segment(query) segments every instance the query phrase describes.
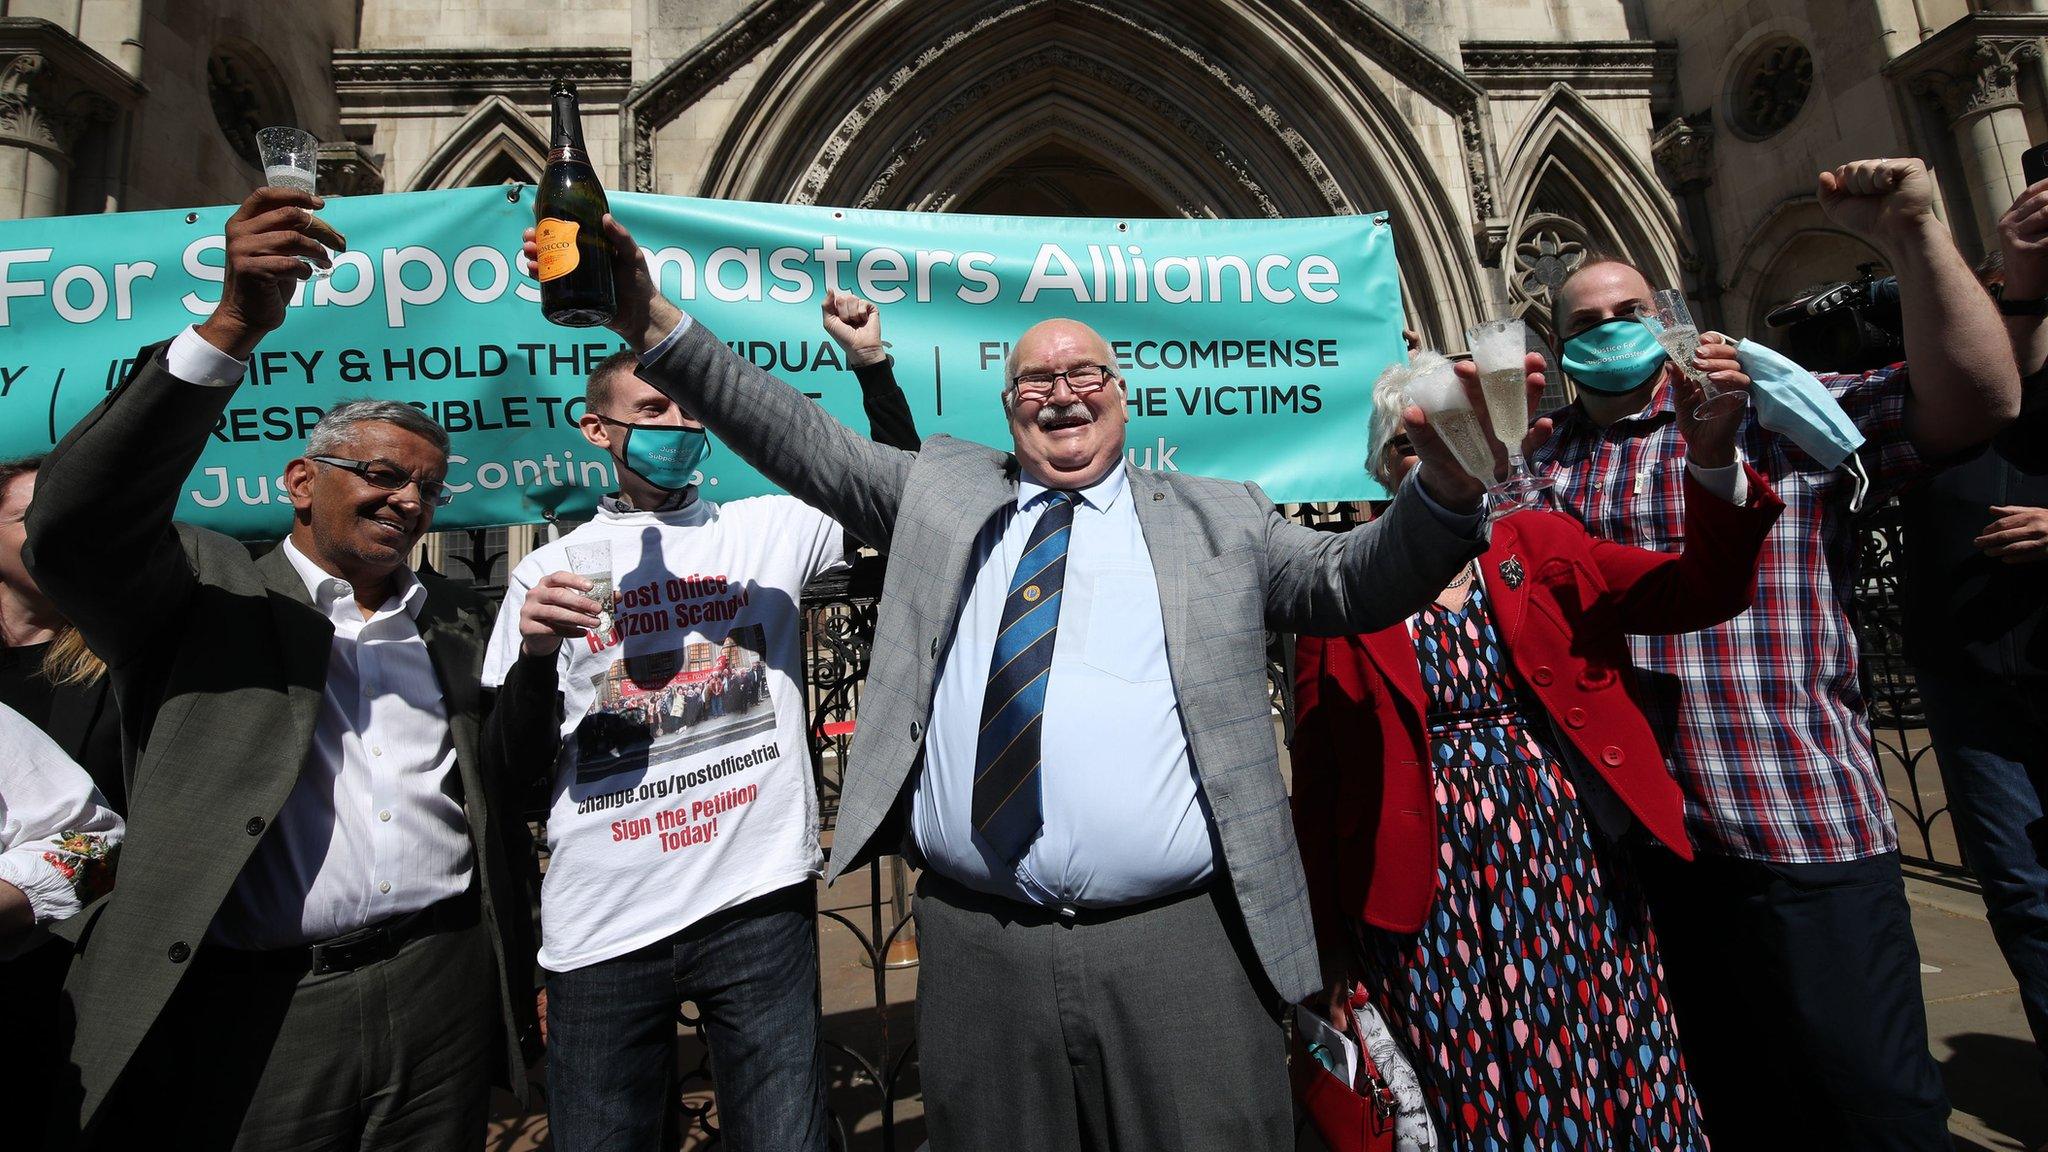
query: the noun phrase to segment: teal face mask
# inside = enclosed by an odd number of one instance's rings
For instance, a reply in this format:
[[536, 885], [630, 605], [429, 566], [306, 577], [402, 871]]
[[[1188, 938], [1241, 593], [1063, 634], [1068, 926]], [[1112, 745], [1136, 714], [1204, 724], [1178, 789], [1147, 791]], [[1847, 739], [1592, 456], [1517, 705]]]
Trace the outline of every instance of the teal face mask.
[[623, 429], [622, 466], [656, 487], [666, 491], [678, 491], [693, 484], [700, 466], [710, 453], [709, 437], [704, 430], [677, 426], [630, 424], [600, 416], [605, 423]]
[[1631, 392], [1650, 382], [1666, 363], [1666, 354], [1643, 324], [1630, 317], [1615, 317], [1595, 325], [1566, 340], [1562, 346], [1561, 366], [1579, 386], [1600, 394], [1617, 395]]

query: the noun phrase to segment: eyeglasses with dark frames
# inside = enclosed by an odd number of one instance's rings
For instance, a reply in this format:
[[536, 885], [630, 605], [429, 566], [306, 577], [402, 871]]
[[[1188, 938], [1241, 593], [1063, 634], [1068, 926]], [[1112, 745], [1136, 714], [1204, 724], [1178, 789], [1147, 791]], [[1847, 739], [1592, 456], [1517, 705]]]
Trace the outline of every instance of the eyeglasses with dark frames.
[[447, 506], [455, 498], [442, 481], [420, 478], [409, 472], [394, 465], [380, 461], [364, 461], [316, 454], [307, 458], [315, 461], [355, 473], [372, 485], [386, 491], [400, 491], [410, 484], [416, 484], [423, 502], [437, 508]]
[[1091, 395], [1101, 390], [1117, 373], [1109, 366], [1097, 364], [1085, 364], [1061, 371], [1025, 373], [1012, 378], [1012, 386], [1018, 399], [1041, 403], [1048, 399], [1060, 380], [1065, 380], [1069, 389], [1077, 396]]

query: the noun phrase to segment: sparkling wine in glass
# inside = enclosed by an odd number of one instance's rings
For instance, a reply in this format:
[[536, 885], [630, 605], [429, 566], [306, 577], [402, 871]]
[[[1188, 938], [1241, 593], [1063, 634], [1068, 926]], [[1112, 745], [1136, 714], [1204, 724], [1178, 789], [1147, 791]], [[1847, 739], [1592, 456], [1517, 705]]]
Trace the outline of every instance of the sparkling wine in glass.
[[1495, 462], [1490, 433], [1482, 423], [1449, 361], [1439, 356], [1429, 356], [1418, 360], [1406, 388], [1408, 401], [1422, 410], [1430, 426], [1466, 472], [1483, 484], [1490, 485], [1494, 482]]
[[1740, 410], [1746, 403], [1746, 397], [1739, 393], [1722, 392], [1693, 361], [1700, 343], [1700, 334], [1690, 315], [1682, 292], [1666, 289], [1655, 292], [1651, 306], [1637, 310], [1636, 318], [1649, 329], [1669, 358], [1685, 376], [1700, 388], [1702, 399], [1692, 412], [1695, 419], [1708, 419]]
[[[257, 144], [267, 186], [316, 194], [318, 153], [318, 141], [309, 133], [295, 127], [275, 126], [261, 129], [257, 134]], [[310, 259], [302, 258], [310, 266], [314, 278], [327, 276], [331, 270]]]
[[1534, 506], [1537, 494], [1553, 485], [1551, 481], [1531, 474], [1521, 448], [1529, 426], [1526, 360], [1528, 349], [1528, 330], [1523, 320], [1512, 318], [1486, 322], [1467, 330], [1466, 335], [1486, 403], [1493, 433], [1505, 450], [1511, 467], [1509, 478], [1488, 487], [1497, 509], [1510, 510]]
[[592, 634], [602, 636], [611, 632], [615, 619], [615, 592], [611, 548], [608, 540], [581, 544], [573, 544], [566, 547], [567, 558], [571, 572], [590, 581], [592, 586], [586, 595], [599, 604], [598, 623]]

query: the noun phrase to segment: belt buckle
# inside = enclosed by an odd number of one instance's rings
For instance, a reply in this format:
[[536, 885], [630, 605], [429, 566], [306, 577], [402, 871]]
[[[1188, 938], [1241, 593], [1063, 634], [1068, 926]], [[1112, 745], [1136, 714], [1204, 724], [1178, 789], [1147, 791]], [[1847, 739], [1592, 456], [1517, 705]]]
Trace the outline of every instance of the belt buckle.
[[312, 946], [312, 973], [316, 975], [352, 971], [390, 954], [385, 947], [391, 938], [388, 928], [379, 927], [368, 931], [361, 939]]

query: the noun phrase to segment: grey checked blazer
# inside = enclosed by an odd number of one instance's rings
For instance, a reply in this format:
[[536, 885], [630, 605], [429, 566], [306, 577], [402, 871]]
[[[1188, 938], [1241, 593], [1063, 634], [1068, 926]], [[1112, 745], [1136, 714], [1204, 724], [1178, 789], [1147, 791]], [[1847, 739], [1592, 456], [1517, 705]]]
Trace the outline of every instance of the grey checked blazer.
[[[1158, 581], [1169, 665], [1198, 779], [1209, 803], [1222, 853], [1218, 871], [1229, 883], [1267, 980], [1289, 1002], [1320, 989], [1322, 979], [1273, 731], [1265, 668], [1265, 629], [1336, 635], [1383, 629], [1425, 605], [1482, 546], [1478, 538], [1461, 538], [1408, 491], [1375, 523], [1338, 535], [1286, 522], [1255, 485], [1129, 467], [1130, 488]], [[694, 323], [639, 374], [674, 398], [770, 480], [836, 518], [853, 535], [888, 549], [890, 559], [854, 744], [849, 753], [828, 879], [895, 847], [879, 830], [897, 813], [921, 760], [940, 657], [954, 631], [976, 534], [1017, 495], [1017, 462], [1011, 454], [944, 436], [928, 438], [916, 454], [883, 447], [840, 424], [800, 393], [736, 356], [701, 324]]]

